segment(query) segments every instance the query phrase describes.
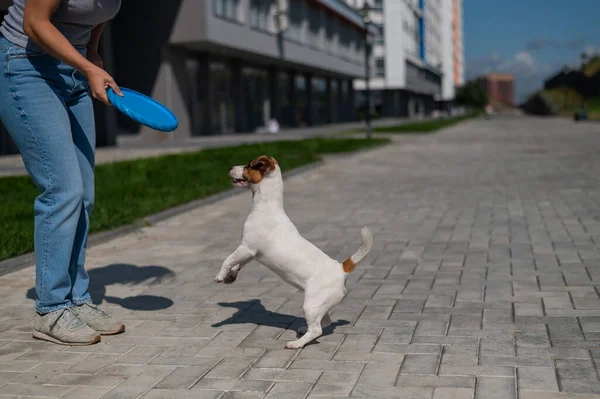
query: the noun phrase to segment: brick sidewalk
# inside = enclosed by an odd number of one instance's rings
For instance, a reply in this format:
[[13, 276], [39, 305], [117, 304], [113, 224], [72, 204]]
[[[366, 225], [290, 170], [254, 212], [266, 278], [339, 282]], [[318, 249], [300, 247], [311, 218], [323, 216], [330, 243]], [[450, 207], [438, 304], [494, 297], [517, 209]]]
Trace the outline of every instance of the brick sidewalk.
[[347, 157], [330, 158], [324, 166], [286, 180], [286, 209], [302, 234], [340, 261], [359, 248], [359, 227], [368, 224], [375, 236], [374, 250], [349, 278], [347, 296], [331, 315], [336, 327], [316, 343], [298, 351], [283, 350], [286, 341], [296, 336], [293, 330], [302, 323], [301, 295], [257, 263], [248, 264], [234, 285], [225, 287], [212, 282], [223, 259], [236, 247], [251, 197], [246, 193], [209, 205], [89, 250], [93, 298], [127, 323], [128, 331], [90, 347], [64, 347], [31, 340], [33, 267], [0, 277], [0, 397], [116, 398], [325, 398], [330, 397], [444, 399], [600, 399], [600, 384], [597, 366], [600, 361], [600, 206], [600, 137], [597, 126], [558, 120], [503, 118], [468, 122], [437, 135], [418, 136], [384, 148]]

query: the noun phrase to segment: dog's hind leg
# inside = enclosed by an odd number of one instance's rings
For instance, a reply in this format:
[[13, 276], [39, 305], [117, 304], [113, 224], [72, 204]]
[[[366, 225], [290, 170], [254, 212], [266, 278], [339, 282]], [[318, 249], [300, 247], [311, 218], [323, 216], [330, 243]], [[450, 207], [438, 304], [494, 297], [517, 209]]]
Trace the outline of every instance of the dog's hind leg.
[[338, 295], [335, 291], [332, 293], [326, 293], [318, 286], [305, 293], [305, 299], [303, 307], [308, 328], [305, 334], [300, 338], [295, 341], [287, 342], [286, 349], [292, 349], [301, 348], [308, 343], [321, 336], [324, 328], [331, 324], [331, 319], [328, 312], [335, 306], [340, 303], [343, 298], [343, 294]]
[[328, 327], [332, 324], [332, 321], [329, 312], [327, 312], [324, 316], [321, 321], [321, 325], [322, 329], [324, 329]]
[[285, 347], [287, 349], [296, 349], [304, 347], [308, 343], [322, 335], [321, 321], [327, 313], [329, 309], [324, 307], [307, 308], [305, 302], [305, 309], [304, 307], [305, 316], [308, 328], [305, 334], [300, 338], [294, 341], [288, 342]]
[[[321, 322], [321, 329], [324, 330], [329, 327], [332, 323], [329, 313], [326, 313], [322, 319]], [[297, 331], [298, 337], [305, 335], [309, 327], [305, 326], [300, 326]]]

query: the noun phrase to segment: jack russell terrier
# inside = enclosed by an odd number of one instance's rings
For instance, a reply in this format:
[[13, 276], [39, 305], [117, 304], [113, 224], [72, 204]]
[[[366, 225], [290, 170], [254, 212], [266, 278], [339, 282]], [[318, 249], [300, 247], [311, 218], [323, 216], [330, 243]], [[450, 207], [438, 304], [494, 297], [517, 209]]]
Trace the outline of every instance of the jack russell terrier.
[[303, 238], [285, 212], [283, 202], [283, 184], [281, 170], [277, 161], [273, 158], [262, 156], [243, 166], [235, 166], [230, 169], [229, 174], [235, 187], [248, 188], [252, 191], [253, 198], [251, 208], [242, 230], [242, 242], [234, 252], [226, 258], [214, 282], [230, 284], [235, 281], [240, 270], [247, 264], [254, 259], [270, 269], [288, 283], [305, 293], [303, 308], [307, 324], [307, 330], [301, 338], [287, 343], [285, 348], [292, 349], [300, 348], [322, 335], [322, 329], [328, 327], [331, 323], [329, 312], [333, 307], [340, 303], [346, 293], [346, 275], [354, 270], [355, 266], [367, 256], [373, 244], [373, 236], [367, 227], [361, 229], [362, 245], [356, 253], [342, 263], [331, 258], [307, 240]]

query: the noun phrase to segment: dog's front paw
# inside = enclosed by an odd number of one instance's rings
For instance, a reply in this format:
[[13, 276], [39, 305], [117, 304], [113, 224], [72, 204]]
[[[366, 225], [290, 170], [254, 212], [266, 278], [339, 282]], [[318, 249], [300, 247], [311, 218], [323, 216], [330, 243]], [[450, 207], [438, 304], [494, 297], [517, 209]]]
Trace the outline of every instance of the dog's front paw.
[[217, 283], [223, 283], [225, 280], [228, 274], [220, 273], [215, 277], [214, 281]]
[[235, 282], [237, 278], [237, 273], [229, 272], [231, 273], [228, 273], [223, 282], [226, 284], [231, 284]]
[[305, 345], [299, 340], [295, 340], [297, 341], [291, 341], [286, 344], [285, 349], [299, 349], [303, 347]]

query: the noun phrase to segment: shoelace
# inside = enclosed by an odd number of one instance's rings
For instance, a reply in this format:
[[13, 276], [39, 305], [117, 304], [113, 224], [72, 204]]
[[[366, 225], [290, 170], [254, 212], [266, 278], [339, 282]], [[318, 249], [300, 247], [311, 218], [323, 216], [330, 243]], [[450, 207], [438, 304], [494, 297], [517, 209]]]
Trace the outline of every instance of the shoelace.
[[98, 312], [102, 317], [108, 317], [108, 314], [96, 307], [87, 303], [83, 305], [86, 307], [84, 308], [87, 313], [96, 314], [97, 316]]
[[56, 319], [52, 324], [50, 328], [51, 332], [60, 320], [64, 320], [65, 323], [68, 328], [73, 328], [77, 327], [83, 323], [79, 318], [72, 308], [65, 308], [63, 311]]

